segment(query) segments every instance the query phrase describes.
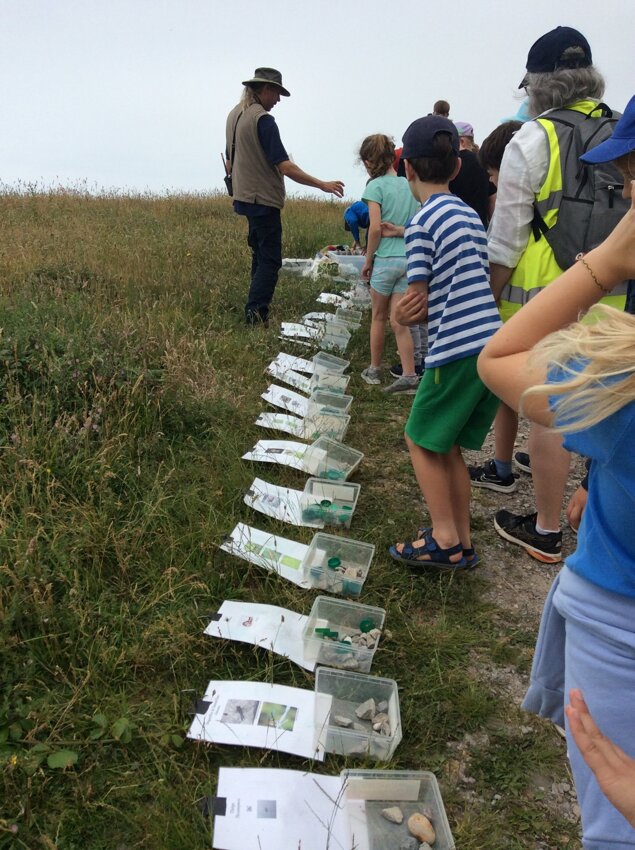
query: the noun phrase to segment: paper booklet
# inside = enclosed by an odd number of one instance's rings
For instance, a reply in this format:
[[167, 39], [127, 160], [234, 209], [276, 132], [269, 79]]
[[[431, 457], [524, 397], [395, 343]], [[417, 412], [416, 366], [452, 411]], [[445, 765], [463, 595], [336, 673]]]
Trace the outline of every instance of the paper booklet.
[[303, 323], [295, 323], [281, 322], [281, 336], [284, 337], [318, 341], [323, 332], [323, 328], [317, 327], [312, 327]]
[[299, 372], [303, 372], [310, 375], [314, 373], [315, 367], [313, 361], [280, 352], [276, 357], [274, 362], [278, 363], [282, 367]]
[[243, 455], [242, 459], [256, 462], [275, 463], [293, 468], [309, 474], [314, 474], [318, 472], [327, 455], [326, 450], [314, 448], [306, 444], [292, 441], [259, 440], [252, 449]]
[[326, 725], [331, 705], [328, 700], [317, 700], [315, 691], [261, 682], [211, 680], [203, 698], [197, 702], [195, 715], [187, 735], [191, 739], [217, 744], [226, 744], [247, 747], [258, 747], [322, 761], [324, 757], [324, 750], [317, 742], [316, 730]]
[[253, 564], [275, 573], [297, 585], [303, 588], [310, 588], [309, 580], [304, 578], [303, 569], [303, 563], [308, 551], [308, 546], [252, 527], [239, 522], [219, 549], [234, 555]]
[[311, 672], [315, 670], [316, 660], [305, 660], [302, 634], [309, 617], [278, 606], [248, 602], [225, 600], [204, 631], [206, 635], [250, 644], [268, 650], [285, 657]]
[[256, 421], [256, 425], [273, 430], [277, 430], [305, 440], [315, 440], [322, 435], [338, 442], [343, 442], [351, 418], [349, 414], [345, 415], [322, 413], [314, 418], [306, 419], [288, 414], [264, 412], [260, 414]]
[[254, 768], [221, 768], [218, 775], [217, 795], [214, 801], [214, 825], [213, 848], [225, 850], [329, 850], [353, 850], [359, 846], [351, 844], [342, 791], [342, 778], [290, 770]]
[[283, 432], [302, 439], [313, 439], [307, 432], [304, 419], [290, 414], [272, 413], [265, 412], [260, 414], [256, 421], [256, 425], [266, 428]]
[[311, 379], [301, 373], [288, 368], [274, 360], [269, 365], [266, 370], [268, 374], [301, 391], [310, 394], [311, 392]]
[[298, 526], [317, 528], [324, 528], [324, 522], [320, 519], [303, 519], [302, 515], [303, 511], [302, 499], [305, 491], [292, 489], [272, 484], [256, 477], [244, 497], [244, 502], [250, 507], [272, 518]]
[[267, 389], [260, 397], [272, 405], [283, 409], [298, 416], [305, 417], [308, 411], [308, 399], [301, 395], [285, 388], [272, 384]]
[[316, 300], [317, 303], [334, 305], [337, 306], [343, 306], [347, 303], [347, 299], [343, 295], [332, 293], [322, 292]]

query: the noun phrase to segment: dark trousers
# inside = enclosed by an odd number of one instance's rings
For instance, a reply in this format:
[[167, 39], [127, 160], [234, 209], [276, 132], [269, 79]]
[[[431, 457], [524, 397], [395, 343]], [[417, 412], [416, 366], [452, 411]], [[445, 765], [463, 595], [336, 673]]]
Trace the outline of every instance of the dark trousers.
[[264, 215], [248, 215], [248, 244], [252, 251], [251, 284], [245, 308], [245, 320], [250, 324], [267, 320], [270, 305], [278, 279], [278, 273], [282, 263], [282, 232], [280, 210], [275, 209]]

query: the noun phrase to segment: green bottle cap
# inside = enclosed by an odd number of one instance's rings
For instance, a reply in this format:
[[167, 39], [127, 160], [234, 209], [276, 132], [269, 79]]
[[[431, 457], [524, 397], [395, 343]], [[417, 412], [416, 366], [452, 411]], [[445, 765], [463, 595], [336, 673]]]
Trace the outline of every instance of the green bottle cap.
[[328, 559], [327, 564], [328, 568], [335, 570], [341, 566], [341, 562], [340, 558], [336, 557], [332, 557]]
[[360, 631], [363, 633], [367, 633], [371, 631], [375, 626], [374, 621], [370, 619], [363, 619], [359, 624]]
[[332, 480], [336, 480], [342, 478], [344, 474], [340, 470], [330, 469], [326, 473], [326, 477]]
[[324, 499], [320, 501], [320, 507], [323, 508], [330, 508], [332, 504], [332, 502], [328, 499]]

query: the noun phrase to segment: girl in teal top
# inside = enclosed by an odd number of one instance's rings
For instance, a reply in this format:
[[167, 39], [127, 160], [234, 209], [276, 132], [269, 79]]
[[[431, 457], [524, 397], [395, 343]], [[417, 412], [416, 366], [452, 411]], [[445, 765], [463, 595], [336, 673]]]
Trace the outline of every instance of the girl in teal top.
[[363, 200], [368, 204], [370, 220], [367, 239], [366, 261], [362, 271], [362, 278], [371, 283], [372, 316], [370, 336], [371, 365], [362, 372], [362, 378], [369, 384], [381, 384], [381, 364], [384, 346], [385, 327], [389, 318], [395, 335], [402, 367], [402, 376], [386, 388], [388, 393], [415, 391], [419, 380], [415, 370], [412, 336], [408, 327], [398, 324], [394, 318], [396, 306], [407, 290], [405, 243], [403, 237], [381, 237], [381, 224], [383, 220], [403, 228], [419, 208], [419, 204], [413, 196], [406, 179], [397, 175], [393, 167], [395, 143], [385, 135], [377, 134], [365, 138], [358, 153], [370, 177], [363, 194]]

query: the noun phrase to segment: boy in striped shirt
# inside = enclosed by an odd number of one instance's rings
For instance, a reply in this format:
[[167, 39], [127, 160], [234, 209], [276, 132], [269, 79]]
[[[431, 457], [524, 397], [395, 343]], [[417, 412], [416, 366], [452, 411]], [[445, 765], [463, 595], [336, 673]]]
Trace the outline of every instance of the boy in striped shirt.
[[414, 471], [427, 504], [432, 526], [420, 529], [415, 540], [390, 547], [390, 556], [414, 568], [471, 569], [478, 563], [470, 535], [470, 477], [460, 449], [480, 450], [496, 413], [498, 400], [479, 379], [476, 367], [477, 356], [501, 323], [490, 285], [486, 235], [478, 214], [449, 190], [448, 184], [460, 171], [458, 131], [452, 122], [442, 117], [430, 116], [413, 121], [404, 134], [402, 156], [412, 193], [423, 205], [405, 228], [408, 288], [397, 309], [396, 318], [401, 324], [412, 325], [428, 319], [429, 344], [424, 371], [405, 430]]

